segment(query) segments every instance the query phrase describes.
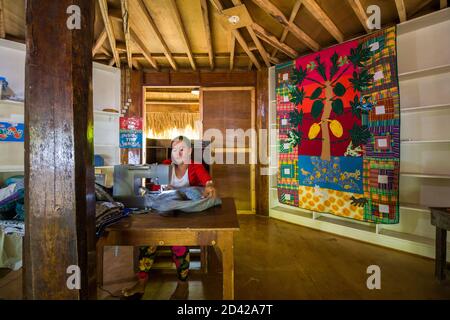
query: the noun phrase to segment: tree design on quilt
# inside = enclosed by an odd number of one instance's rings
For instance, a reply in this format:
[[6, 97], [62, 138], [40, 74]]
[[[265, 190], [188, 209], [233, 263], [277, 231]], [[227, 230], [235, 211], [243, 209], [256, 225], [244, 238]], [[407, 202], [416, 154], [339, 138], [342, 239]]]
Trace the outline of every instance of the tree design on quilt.
[[[360, 43], [352, 48], [349, 43], [348, 47], [342, 46], [339, 51], [349, 50], [349, 54], [342, 54], [335, 51], [330, 55], [319, 54], [308, 56], [309, 62], [298, 59], [291, 75], [291, 83], [289, 87], [290, 102], [295, 105], [295, 109], [289, 113], [291, 129], [288, 133], [288, 141], [293, 147], [298, 146], [300, 151], [303, 147], [308, 149], [307, 154], [320, 156], [321, 160], [329, 161], [333, 155], [332, 150], [336, 151], [334, 155], [361, 156], [363, 146], [371, 138], [371, 134], [367, 126], [361, 124], [361, 114], [370, 112], [373, 103], [369, 97], [363, 97], [359, 94], [373, 84], [373, 74], [369, 73], [364, 63], [371, 59], [371, 50]], [[325, 55], [326, 60], [322, 60]]]

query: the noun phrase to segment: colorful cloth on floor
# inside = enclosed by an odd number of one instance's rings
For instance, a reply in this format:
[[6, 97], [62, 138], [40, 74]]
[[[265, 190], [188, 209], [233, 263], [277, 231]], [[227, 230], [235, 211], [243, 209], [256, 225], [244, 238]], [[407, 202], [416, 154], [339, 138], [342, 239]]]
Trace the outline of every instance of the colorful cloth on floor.
[[276, 94], [279, 153], [278, 196], [281, 203], [316, 212], [327, 213], [369, 222], [388, 224], [399, 223], [398, 184], [399, 180], [400, 138], [399, 94], [396, 53], [396, 28], [392, 27], [297, 59], [276, 67]]

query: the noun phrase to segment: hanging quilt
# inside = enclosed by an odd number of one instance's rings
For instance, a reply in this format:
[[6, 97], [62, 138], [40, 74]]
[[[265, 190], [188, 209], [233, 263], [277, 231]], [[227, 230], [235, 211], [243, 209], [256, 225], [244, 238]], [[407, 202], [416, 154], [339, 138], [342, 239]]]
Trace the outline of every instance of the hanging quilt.
[[297, 59], [293, 61], [276, 66], [276, 84], [277, 122], [279, 149], [278, 198], [281, 203], [316, 212], [327, 213], [368, 222], [391, 224], [399, 222], [399, 191], [400, 130], [399, 97], [396, 52], [396, 28], [392, 27]]

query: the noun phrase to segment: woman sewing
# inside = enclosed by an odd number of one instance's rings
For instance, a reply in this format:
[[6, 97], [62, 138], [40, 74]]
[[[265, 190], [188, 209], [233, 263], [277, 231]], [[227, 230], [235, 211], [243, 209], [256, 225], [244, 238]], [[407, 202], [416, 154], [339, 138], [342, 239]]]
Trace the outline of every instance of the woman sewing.
[[[191, 163], [191, 156], [192, 150], [190, 140], [183, 136], [179, 136], [171, 141], [172, 150], [171, 157], [173, 167], [170, 185], [170, 188], [177, 189], [192, 186], [200, 186], [204, 187], [204, 197], [216, 198], [216, 191], [212, 179], [202, 164]], [[157, 255], [157, 247], [153, 246], [140, 247], [139, 264], [138, 281], [133, 287], [123, 290], [122, 292], [125, 299], [140, 299], [144, 293], [146, 285], [149, 279], [149, 272]], [[189, 289], [187, 280], [189, 271], [190, 259], [189, 249], [184, 246], [173, 246], [171, 249], [173, 261], [176, 265], [178, 281], [176, 289], [170, 299], [188, 299]]]

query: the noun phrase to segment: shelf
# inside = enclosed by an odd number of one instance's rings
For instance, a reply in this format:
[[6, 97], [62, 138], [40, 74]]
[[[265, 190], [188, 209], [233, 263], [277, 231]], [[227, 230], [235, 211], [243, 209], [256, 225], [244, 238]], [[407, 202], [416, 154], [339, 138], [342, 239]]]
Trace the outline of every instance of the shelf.
[[120, 113], [110, 112], [101, 111], [97, 110], [94, 110], [94, 115], [113, 116], [111, 117], [120, 117]]
[[440, 179], [450, 179], [450, 175], [438, 174], [431, 174], [421, 173], [405, 172], [401, 172], [400, 175], [403, 176], [421, 178]]
[[119, 145], [117, 144], [118, 145], [114, 144], [94, 144], [94, 148], [97, 147], [110, 147], [119, 148]]
[[401, 143], [404, 144], [420, 144], [437, 143], [450, 143], [450, 140], [402, 140]]
[[95, 166], [95, 169], [112, 169], [115, 167], [112, 165], [107, 166], [109, 165], [105, 166]]
[[397, 25], [397, 31], [398, 37], [400, 37], [414, 31], [421, 30], [428, 27], [439, 23], [444, 22], [450, 19], [450, 9], [449, 8], [445, 9], [442, 9], [432, 13], [413, 19], [403, 22]]
[[411, 203], [407, 203], [403, 202], [405, 203], [400, 203], [400, 209], [415, 211], [420, 212], [429, 213], [430, 211], [431, 210], [427, 207], [422, 205]]
[[439, 66], [430, 68], [421, 69], [419, 70], [402, 73], [398, 75], [399, 80], [403, 80], [403, 81], [415, 79], [417, 78], [429, 76], [437, 74], [442, 73], [450, 72], [450, 65], [441, 65], [443, 66]]
[[0, 100], [0, 105], [4, 104], [5, 105], [23, 106], [24, 106], [24, 102], [12, 100]]
[[443, 109], [450, 108], [450, 104], [438, 104], [436, 105], [431, 105], [414, 107], [406, 108], [402, 108], [400, 109], [401, 113], [413, 113], [423, 111], [429, 111]]
[[416, 243], [424, 244], [425, 245], [434, 246], [434, 240], [430, 238], [425, 237], [412, 234], [395, 231], [386, 229], [381, 229], [379, 232], [380, 235], [389, 236], [387, 237], [395, 238], [400, 240], [404, 240]]
[[23, 172], [24, 170], [24, 165], [0, 165], [0, 172]]

